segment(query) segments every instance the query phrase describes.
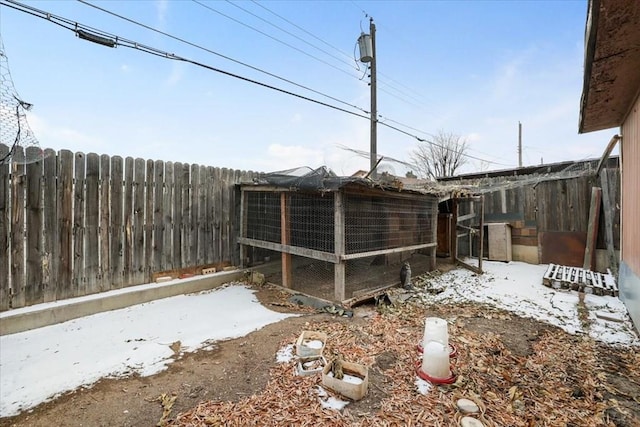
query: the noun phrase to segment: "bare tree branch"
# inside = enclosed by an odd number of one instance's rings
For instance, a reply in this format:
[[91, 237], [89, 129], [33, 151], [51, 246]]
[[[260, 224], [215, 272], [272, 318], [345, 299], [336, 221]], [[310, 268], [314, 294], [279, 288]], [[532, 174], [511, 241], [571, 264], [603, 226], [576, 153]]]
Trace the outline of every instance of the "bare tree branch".
[[454, 133], [441, 131], [434, 137], [434, 142], [419, 142], [417, 146], [410, 155], [411, 163], [415, 168], [417, 173], [421, 178], [434, 179], [447, 176], [453, 176], [460, 167], [467, 163], [468, 159], [464, 156], [469, 146], [467, 140]]

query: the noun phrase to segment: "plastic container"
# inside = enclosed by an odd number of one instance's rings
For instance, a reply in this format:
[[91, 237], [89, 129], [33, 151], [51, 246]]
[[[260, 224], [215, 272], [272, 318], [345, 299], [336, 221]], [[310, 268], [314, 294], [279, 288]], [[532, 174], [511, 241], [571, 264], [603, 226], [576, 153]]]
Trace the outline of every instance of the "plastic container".
[[321, 356], [323, 352], [327, 340], [327, 336], [325, 333], [313, 331], [303, 331], [296, 342], [296, 355], [301, 358], [305, 358], [317, 356]]
[[303, 358], [299, 358], [297, 365], [297, 371], [298, 375], [305, 376], [315, 375], [316, 374], [321, 373], [327, 364], [327, 360], [322, 356], [315, 356], [313, 357]]
[[[341, 379], [334, 378], [331, 372], [332, 364], [330, 363], [325, 366], [322, 372], [322, 385], [338, 393], [343, 396], [355, 401], [363, 398], [368, 393], [368, 368], [364, 365], [343, 361], [342, 365], [345, 378]], [[352, 381], [353, 377], [362, 380], [357, 383]]]
[[431, 378], [449, 378], [451, 375], [448, 345], [442, 343], [437, 341], [430, 341], [424, 346], [421, 370]]
[[447, 321], [441, 318], [433, 317], [427, 317], [425, 320], [425, 325], [423, 338], [422, 343], [423, 349], [429, 341], [433, 341], [438, 342], [442, 344], [446, 347], [449, 347], [448, 326]]

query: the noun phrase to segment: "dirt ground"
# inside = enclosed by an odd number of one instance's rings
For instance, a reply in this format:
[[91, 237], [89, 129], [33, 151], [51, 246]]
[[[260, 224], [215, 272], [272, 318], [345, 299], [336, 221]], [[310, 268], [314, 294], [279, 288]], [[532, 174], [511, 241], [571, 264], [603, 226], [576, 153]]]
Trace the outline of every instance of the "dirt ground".
[[[366, 324], [375, 312], [375, 306], [363, 306], [356, 309], [353, 318], [334, 317], [328, 314], [318, 314], [279, 305], [284, 299], [283, 293], [268, 287], [258, 289], [258, 299], [270, 309], [302, 314], [267, 326], [242, 338], [221, 342], [212, 350], [186, 354], [174, 362], [163, 372], [150, 377], [136, 377], [103, 380], [89, 388], [67, 393], [50, 402], [42, 404], [30, 411], [11, 418], [0, 419], [0, 426], [156, 426], [163, 415], [163, 409], [159, 398], [163, 393], [176, 398], [168, 418], [173, 420], [181, 412], [188, 411], [203, 401], [226, 401], [235, 402], [262, 391], [269, 380], [269, 370], [276, 365], [275, 354], [288, 339], [290, 343], [308, 323], [327, 322], [340, 322], [355, 327]], [[640, 375], [630, 374], [627, 369], [629, 350], [619, 350], [597, 345], [598, 374], [605, 382], [604, 398], [617, 403], [605, 410], [603, 425], [626, 426], [640, 426]], [[527, 357], [545, 331], [558, 329], [536, 321], [512, 316], [508, 322], [499, 316], [480, 315], [465, 319], [465, 329], [480, 334], [491, 332], [499, 336], [504, 346], [517, 357]], [[363, 400], [349, 404], [351, 414], [373, 414], [380, 409], [380, 403], [387, 393], [384, 389], [385, 378], [383, 371], [396, 362], [397, 355], [391, 349], [376, 356], [370, 382], [382, 386], [370, 387], [368, 395]], [[580, 393], [580, 387], [576, 387], [577, 399]], [[567, 340], [574, 339], [567, 334]]]

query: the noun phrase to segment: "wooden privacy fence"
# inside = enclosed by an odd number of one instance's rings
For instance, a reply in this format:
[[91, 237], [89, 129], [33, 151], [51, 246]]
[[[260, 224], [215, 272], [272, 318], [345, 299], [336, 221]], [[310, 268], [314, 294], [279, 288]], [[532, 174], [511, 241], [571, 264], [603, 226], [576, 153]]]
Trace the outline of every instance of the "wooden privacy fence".
[[[601, 187], [603, 192], [602, 205], [603, 214], [599, 216], [596, 239], [596, 248], [609, 250], [609, 259], [619, 249], [620, 235], [620, 168], [614, 167], [603, 169], [598, 177], [592, 174], [570, 177], [549, 177], [534, 175], [525, 175], [519, 178], [501, 176], [455, 181], [463, 184], [478, 185], [484, 189], [484, 221], [488, 223], [504, 222], [511, 225], [511, 241], [513, 246], [536, 248], [535, 260], [528, 258], [528, 262], [556, 263], [560, 264], [582, 266], [587, 237], [592, 191], [593, 186]], [[465, 215], [470, 213], [461, 208], [459, 215]], [[520, 259], [515, 254], [513, 259]]]
[[0, 165], [0, 311], [40, 303], [100, 292], [150, 282], [152, 273], [206, 265], [239, 262], [239, 249], [237, 244], [239, 199], [235, 193], [235, 183], [251, 181], [255, 173], [185, 163], [156, 161], [137, 158], [78, 153], [65, 150], [57, 152], [47, 149], [41, 161], [24, 165]]

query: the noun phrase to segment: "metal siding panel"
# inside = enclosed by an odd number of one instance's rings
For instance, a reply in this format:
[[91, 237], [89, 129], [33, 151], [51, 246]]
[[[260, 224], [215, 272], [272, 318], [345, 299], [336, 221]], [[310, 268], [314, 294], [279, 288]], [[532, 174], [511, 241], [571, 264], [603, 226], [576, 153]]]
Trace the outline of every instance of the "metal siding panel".
[[639, 96], [622, 126], [622, 212], [622, 252], [621, 257], [636, 275], [640, 275], [640, 194], [638, 190], [640, 186], [640, 98]]

